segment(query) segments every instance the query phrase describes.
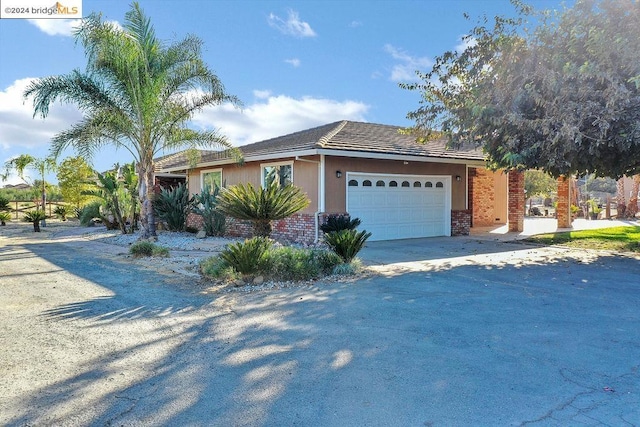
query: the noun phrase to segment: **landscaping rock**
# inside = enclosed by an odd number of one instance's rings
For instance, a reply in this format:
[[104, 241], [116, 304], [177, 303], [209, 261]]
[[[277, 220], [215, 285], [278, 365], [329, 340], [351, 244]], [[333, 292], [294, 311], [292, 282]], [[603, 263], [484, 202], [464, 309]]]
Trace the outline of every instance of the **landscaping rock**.
[[252, 280], [253, 285], [259, 285], [263, 283], [264, 281], [264, 277], [262, 276], [257, 276]]
[[199, 230], [201, 231], [198, 231], [195, 237], [198, 239], [202, 239], [206, 238], [206, 232], [203, 230]]

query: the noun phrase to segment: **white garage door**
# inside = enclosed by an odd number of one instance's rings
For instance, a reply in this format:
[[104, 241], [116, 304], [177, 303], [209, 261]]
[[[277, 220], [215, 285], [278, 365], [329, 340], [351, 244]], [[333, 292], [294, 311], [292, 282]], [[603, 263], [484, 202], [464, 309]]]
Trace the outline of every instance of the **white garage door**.
[[399, 175], [383, 174], [369, 174], [348, 172], [347, 177], [347, 210], [352, 218], [357, 217], [363, 221], [359, 228], [372, 232], [371, 240], [385, 240], [439, 236], [449, 236], [451, 232], [451, 178], [446, 176]]

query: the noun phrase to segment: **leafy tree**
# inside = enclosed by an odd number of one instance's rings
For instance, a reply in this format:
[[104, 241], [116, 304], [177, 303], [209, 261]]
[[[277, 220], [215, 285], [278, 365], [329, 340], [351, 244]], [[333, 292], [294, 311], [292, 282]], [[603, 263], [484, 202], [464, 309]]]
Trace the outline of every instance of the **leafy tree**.
[[230, 102], [237, 106], [240, 101], [226, 93], [220, 79], [201, 61], [201, 40], [191, 35], [175, 43], [165, 43], [157, 38], [153, 27], [136, 2], [126, 14], [123, 28], [116, 27], [95, 13], [85, 18], [76, 33], [76, 37], [83, 47], [87, 58], [86, 72], [75, 70], [66, 75], [51, 76], [34, 81], [24, 92], [26, 98], [33, 97], [35, 115], [46, 117], [53, 102], [58, 101], [75, 104], [84, 114], [83, 120], [55, 136], [52, 142], [52, 153], [56, 156], [71, 145], [82, 157], [90, 158], [98, 150], [108, 145], [127, 150], [134, 159], [139, 177], [138, 192], [141, 204], [141, 238], [157, 239], [152, 201], [154, 193], [154, 157], [162, 151], [188, 147], [231, 147], [226, 139], [214, 131], [198, 131], [185, 126], [194, 113], [205, 107]]
[[421, 107], [407, 115], [416, 122], [412, 130], [422, 141], [445, 135], [453, 145], [470, 142], [482, 145], [493, 167], [511, 169], [543, 169], [555, 176], [594, 173], [598, 176], [632, 175], [640, 170], [640, 21], [640, 4], [631, 0], [578, 0], [572, 8], [556, 12], [537, 13], [531, 8], [513, 0], [519, 15], [515, 18], [496, 17], [492, 25], [486, 17], [466, 36], [467, 48], [460, 52], [450, 51], [436, 58], [433, 68], [425, 73], [419, 72], [421, 83], [402, 85], [407, 89], [421, 91]]
[[91, 185], [87, 182], [95, 176], [95, 173], [91, 166], [87, 163], [83, 157], [77, 156], [64, 159], [58, 167], [57, 174], [58, 184], [64, 201], [73, 205], [77, 208], [79, 208], [89, 202], [90, 197], [82, 193], [90, 189]]
[[218, 209], [232, 218], [252, 221], [255, 236], [269, 237], [272, 230], [271, 221], [286, 218], [306, 208], [310, 202], [305, 193], [298, 187], [291, 184], [281, 187], [276, 179], [266, 180], [269, 184], [262, 188], [254, 188], [250, 183], [246, 185], [240, 184], [222, 189], [218, 199]]
[[557, 190], [557, 183], [555, 179], [543, 171], [535, 170], [527, 170], [525, 173], [525, 189], [527, 197], [539, 196], [543, 196], [547, 197]]

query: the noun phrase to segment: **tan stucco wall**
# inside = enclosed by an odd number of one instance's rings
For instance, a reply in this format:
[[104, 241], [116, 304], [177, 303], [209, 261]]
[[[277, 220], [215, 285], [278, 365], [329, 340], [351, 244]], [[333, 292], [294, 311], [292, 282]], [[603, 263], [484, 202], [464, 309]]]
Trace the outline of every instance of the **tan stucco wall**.
[[[444, 175], [451, 176], [452, 188], [452, 210], [462, 210], [466, 208], [466, 166], [462, 164], [458, 165], [454, 164], [414, 162], [407, 162], [392, 160], [361, 159], [342, 157], [327, 157], [325, 161], [326, 167], [326, 201], [325, 212], [344, 212], [346, 208], [346, 189], [347, 183], [346, 172], [386, 173], [394, 174], [431, 175]], [[342, 178], [336, 178], [336, 170], [342, 171]], [[455, 176], [460, 176], [462, 180], [456, 181]]]
[[[192, 195], [201, 191], [201, 171], [222, 169], [222, 179], [225, 186], [235, 185], [241, 183], [250, 183], [254, 186], [261, 186], [261, 165], [266, 164], [286, 162], [293, 161], [293, 180], [294, 184], [302, 189], [310, 199], [311, 203], [302, 213], [315, 213], [318, 209], [318, 164], [304, 161], [296, 160], [292, 158], [286, 158], [273, 162], [269, 161], [261, 162], [248, 162], [242, 165], [227, 165], [206, 167], [192, 170], [189, 174], [189, 190]], [[309, 157], [310, 160], [320, 160]]]

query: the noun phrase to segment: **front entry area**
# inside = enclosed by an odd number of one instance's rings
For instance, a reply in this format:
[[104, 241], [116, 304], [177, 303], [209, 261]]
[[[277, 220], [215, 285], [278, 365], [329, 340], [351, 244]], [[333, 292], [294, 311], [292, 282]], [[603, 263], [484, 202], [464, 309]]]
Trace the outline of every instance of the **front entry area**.
[[371, 241], [440, 236], [451, 236], [451, 176], [441, 176], [384, 174], [347, 172], [347, 211], [352, 218], [360, 218], [362, 222], [360, 228], [372, 232]]

